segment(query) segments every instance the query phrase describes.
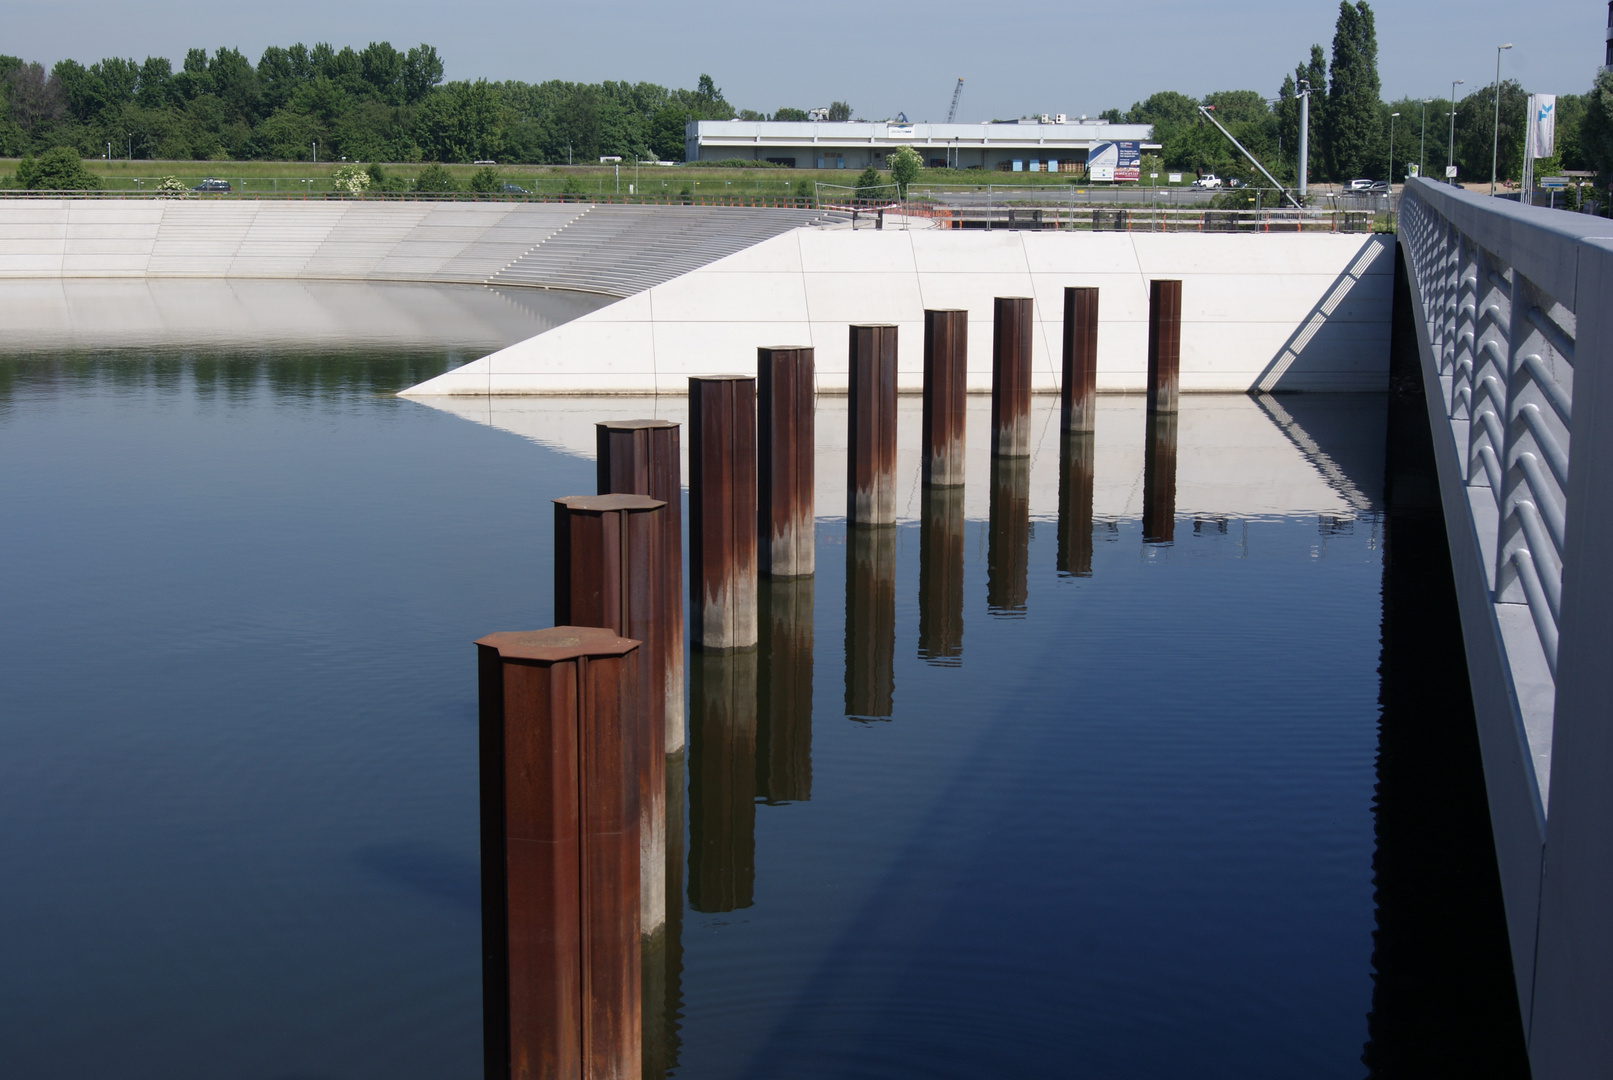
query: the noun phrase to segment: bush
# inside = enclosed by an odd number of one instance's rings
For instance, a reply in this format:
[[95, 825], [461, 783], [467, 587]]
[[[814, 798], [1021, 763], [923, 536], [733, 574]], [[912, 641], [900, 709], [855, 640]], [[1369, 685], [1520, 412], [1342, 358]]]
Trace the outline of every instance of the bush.
[[917, 179], [923, 167], [923, 161], [917, 152], [908, 146], [902, 146], [889, 156], [888, 162], [892, 181], [898, 186], [899, 193], [905, 198], [909, 184]]
[[495, 168], [489, 166], [485, 166], [472, 175], [468, 185], [471, 192], [483, 194], [495, 194], [499, 192], [501, 185], [501, 180]]
[[175, 176], [169, 175], [161, 178], [157, 184], [155, 190], [159, 197], [166, 198], [186, 198], [192, 194], [189, 188]]
[[26, 156], [19, 164], [16, 176], [18, 185], [33, 190], [96, 190], [102, 187], [101, 179], [86, 169], [77, 151], [69, 147], [59, 146], [43, 153], [37, 160]]
[[814, 183], [807, 179], [800, 179], [795, 186], [795, 197], [801, 199], [810, 199], [814, 198], [816, 193]]
[[370, 173], [356, 164], [346, 164], [336, 169], [332, 175], [333, 189], [339, 192], [356, 195], [361, 195], [370, 187], [372, 180]]
[[562, 188], [562, 194], [569, 195], [578, 195], [585, 194], [585, 188], [578, 178], [574, 176], [568, 176]]
[[701, 167], [720, 168], [754, 168], [769, 169], [788, 168], [789, 166], [763, 160], [741, 159], [733, 158], [699, 163]]
[[414, 182], [414, 190], [418, 192], [443, 193], [457, 191], [457, 186], [451, 174], [441, 164], [433, 163], [427, 165], [418, 175]]
[[879, 197], [879, 189], [888, 186], [880, 172], [870, 165], [858, 176], [855, 182], [856, 193], [858, 198], [870, 199]]

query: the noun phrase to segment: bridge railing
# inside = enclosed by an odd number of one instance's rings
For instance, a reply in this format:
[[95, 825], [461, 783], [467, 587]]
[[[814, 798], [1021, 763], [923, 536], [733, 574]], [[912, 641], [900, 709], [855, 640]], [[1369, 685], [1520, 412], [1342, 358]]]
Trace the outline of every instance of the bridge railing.
[[1613, 1075], [1613, 1029], [1604, 1022], [1613, 1007], [1613, 851], [1613, 564], [1604, 551], [1613, 520], [1613, 220], [1525, 206], [1412, 179], [1404, 191], [1398, 221], [1427, 395], [1514, 968], [1535, 1078]]

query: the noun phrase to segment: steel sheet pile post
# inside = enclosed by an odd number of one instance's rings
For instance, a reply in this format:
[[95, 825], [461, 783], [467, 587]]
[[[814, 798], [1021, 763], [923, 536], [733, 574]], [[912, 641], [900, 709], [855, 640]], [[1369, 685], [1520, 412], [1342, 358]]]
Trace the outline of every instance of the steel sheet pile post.
[[849, 357], [849, 396], [847, 514], [848, 525], [895, 525], [895, 512], [897, 327], [890, 325], [850, 326]]
[[991, 408], [992, 457], [1027, 457], [1030, 451], [1029, 430], [1033, 301], [1027, 297], [999, 297], [994, 300], [993, 369]]
[[649, 939], [663, 931], [665, 920], [665, 686], [662, 614], [665, 606], [662, 530], [665, 524], [665, 502], [645, 496], [614, 494], [554, 499], [554, 617], [557, 625], [602, 627], [639, 642], [637, 709], [643, 734], [638, 766], [640, 817], [642, 934]]
[[640, 494], [666, 503], [661, 539], [664, 546], [662, 630], [656, 641], [663, 654], [662, 665], [665, 675], [666, 754], [680, 753], [685, 743], [684, 687], [685, 677], [683, 610], [682, 493], [679, 425], [668, 420], [605, 421], [596, 425], [597, 494]]
[[787, 578], [813, 575], [815, 569], [814, 546], [815, 361], [813, 347], [763, 348], [758, 349], [758, 396], [757, 443], [759, 564], [761, 576]]
[[1096, 404], [1096, 362], [1097, 358], [1099, 291], [1097, 287], [1065, 287], [1064, 294], [1063, 330], [1062, 340], [1063, 356], [1061, 399], [1061, 425], [1065, 434], [1094, 431]]
[[605, 629], [562, 626], [537, 631], [492, 634], [478, 640], [483, 930], [484, 1069], [489, 1080], [525, 1077], [631, 1080], [641, 1075], [638, 761], [645, 728], [637, 715], [639, 643]]
[[1147, 410], [1149, 414], [1177, 412], [1181, 331], [1181, 281], [1157, 279], [1150, 282], [1147, 369]]
[[921, 464], [922, 485], [934, 487], [962, 486], [964, 481], [967, 339], [967, 310], [926, 310], [924, 316], [923, 387]]
[[757, 644], [757, 506], [755, 378], [739, 376], [690, 377], [689, 384], [690, 468], [690, 563], [691, 639], [697, 647], [710, 650], [749, 648]]

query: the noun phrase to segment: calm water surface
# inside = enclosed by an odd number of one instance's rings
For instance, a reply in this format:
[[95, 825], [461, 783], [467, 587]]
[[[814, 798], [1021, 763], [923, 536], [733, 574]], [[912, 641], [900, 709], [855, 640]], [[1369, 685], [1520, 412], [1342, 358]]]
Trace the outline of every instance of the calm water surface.
[[[686, 861], [668, 891], [685, 899], [668, 963], [667, 1004], [649, 1039], [679, 1077], [1359, 1077], [1374, 1004], [1374, 864], [1383, 580], [1383, 399], [1288, 399], [1283, 415], [1312, 442], [1276, 434], [1321, 493], [1354, 492], [1326, 513], [1171, 513], [1170, 542], [1145, 542], [1140, 510], [1154, 478], [1104, 475], [1091, 532], [1090, 574], [1070, 565], [1057, 514], [1004, 479], [981, 517], [938, 506], [878, 536], [820, 519], [816, 581], [768, 593], [769, 645], [759, 656], [691, 661], [691, 739], [682, 782]], [[389, 392], [445, 369], [452, 351], [283, 353], [204, 349], [0, 359], [0, 687], [0, 926], [0, 1074], [23, 1077], [473, 1077], [481, 1074], [474, 637], [551, 623], [551, 497], [593, 491], [592, 461]], [[811, 697], [773, 691], [788, 664], [809, 666]], [[1214, 473], [1184, 412], [1179, 460]], [[1250, 438], [1271, 438], [1278, 422], [1251, 407]], [[720, 704], [754, 684], [757, 709]]]

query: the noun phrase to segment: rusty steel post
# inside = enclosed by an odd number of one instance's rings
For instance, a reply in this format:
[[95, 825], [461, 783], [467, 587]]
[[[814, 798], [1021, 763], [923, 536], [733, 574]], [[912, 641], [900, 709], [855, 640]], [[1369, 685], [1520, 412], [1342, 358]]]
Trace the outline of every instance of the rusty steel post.
[[1149, 417], [1147, 443], [1145, 447], [1142, 538], [1149, 543], [1173, 543], [1176, 495], [1177, 413], [1171, 412]]
[[491, 634], [478, 640], [483, 946], [484, 1067], [487, 1078], [558, 1077], [598, 1080], [638, 1077], [641, 1064], [638, 763], [649, 732], [638, 715], [638, 643], [605, 629], [560, 626], [538, 631]]
[[919, 658], [934, 666], [961, 666], [964, 602], [964, 491], [959, 487], [923, 489], [922, 494], [919, 547]]
[[663, 631], [659, 638], [664, 653], [665, 691], [665, 751], [669, 754], [681, 751], [685, 743], [682, 484], [680, 454], [680, 426], [674, 422], [652, 419], [596, 423], [597, 494], [641, 494], [667, 503], [662, 534], [665, 551], [662, 578], [664, 585]]
[[758, 348], [758, 417], [757, 421], [759, 570], [762, 576], [785, 578], [814, 574], [815, 456], [815, 367], [813, 347]]
[[689, 382], [690, 471], [690, 617], [692, 642], [699, 648], [714, 650], [753, 647], [757, 642], [757, 561], [756, 380], [749, 376], [690, 377]]
[[1061, 399], [1061, 427], [1066, 432], [1083, 432], [1093, 430], [1096, 404], [1096, 369], [1099, 319], [1099, 289], [1095, 287], [1066, 287], [1064, 291], [1063, 335], [1063, 361]]
[[1029, 491], [1030, 461], [1029, 457], [992, 459], [992, 484], [988, 511], [987, 590], [988, 611], [996, 617], [1025, 618], [1028, 594], [1029, 534]]
[[1061, 574], [1073, 576], [1090, 576], [1092, 572], [1095, 435], [1091, 429], [1064, 432], [1060, 454], [1057, 571]]
[[641, 871], [640, 875], [642, 932], [647, 938], [660, 932], [665, 920], [665, 706], [664, 579], [664, 501], [640, 495], [612, 494], [554, 499], [554, 618], [557, 625], [604, 627], [641, 643], [638, 666], [638, 709], [647, 741], [639, 749]]
[[845, 715], [855, 719], [890, 719], [893, 714], [894, 694], [896, 529], [889, 527], [853, 527], [847, 530], [845, 665]]
[[698, 652], [691, 658], [690, 747], [689, 786], [690, 832], [688, 895], [692, 909], [705, 913], [726, 912], [752, 905], [755, 869], [755, 804], [758, 653], [754, 650], [731, 650], [722, 652]]
[[763, 585], [758, 680], [758, 706], [756, 756], [757, 796], [770, 803], [809, 801], [811, 792], [812, 707], [814, 581], [806, 579], [768, 581]]
[[921, 480], [923, 485], [939, 487], [960, 486], [964, 483], [967, 343], [968, 314], [966, 310], [927, 310], [924, 324], [922, 435], [921, 442]]
[[645, 943], [644, 976], [648, 981], [644, 989], [644, 1080], [660, 1080], [677, 1065], [681, 1042], [679, 1034], [683, 1012], [682, 985], [682, 928], [685, 845], [684, 795], [685, 791], [685, 750], [666, 756], [667, 838], [665, 876], [668, 903], [664, 935]]
[[1181, 330], [1181, 280], [1155, 279], [1150, 282], [1149, 320], [1147, 366], [1147, 409], [1149, 413], [1176, 413], [1178, 397]]
[[997, 297], [994, 302], [993, 371], [991, 406], [992, 457], [1027, 457], [1030, 452], [1029, 428], [1031, 376], [1033, 300], [1028, 297]]
[[897, 327], [886, 325], [850, 326], [849, 361], [849, 403], [847, 489], [847, 525], [894, 525], [895, 517]]

